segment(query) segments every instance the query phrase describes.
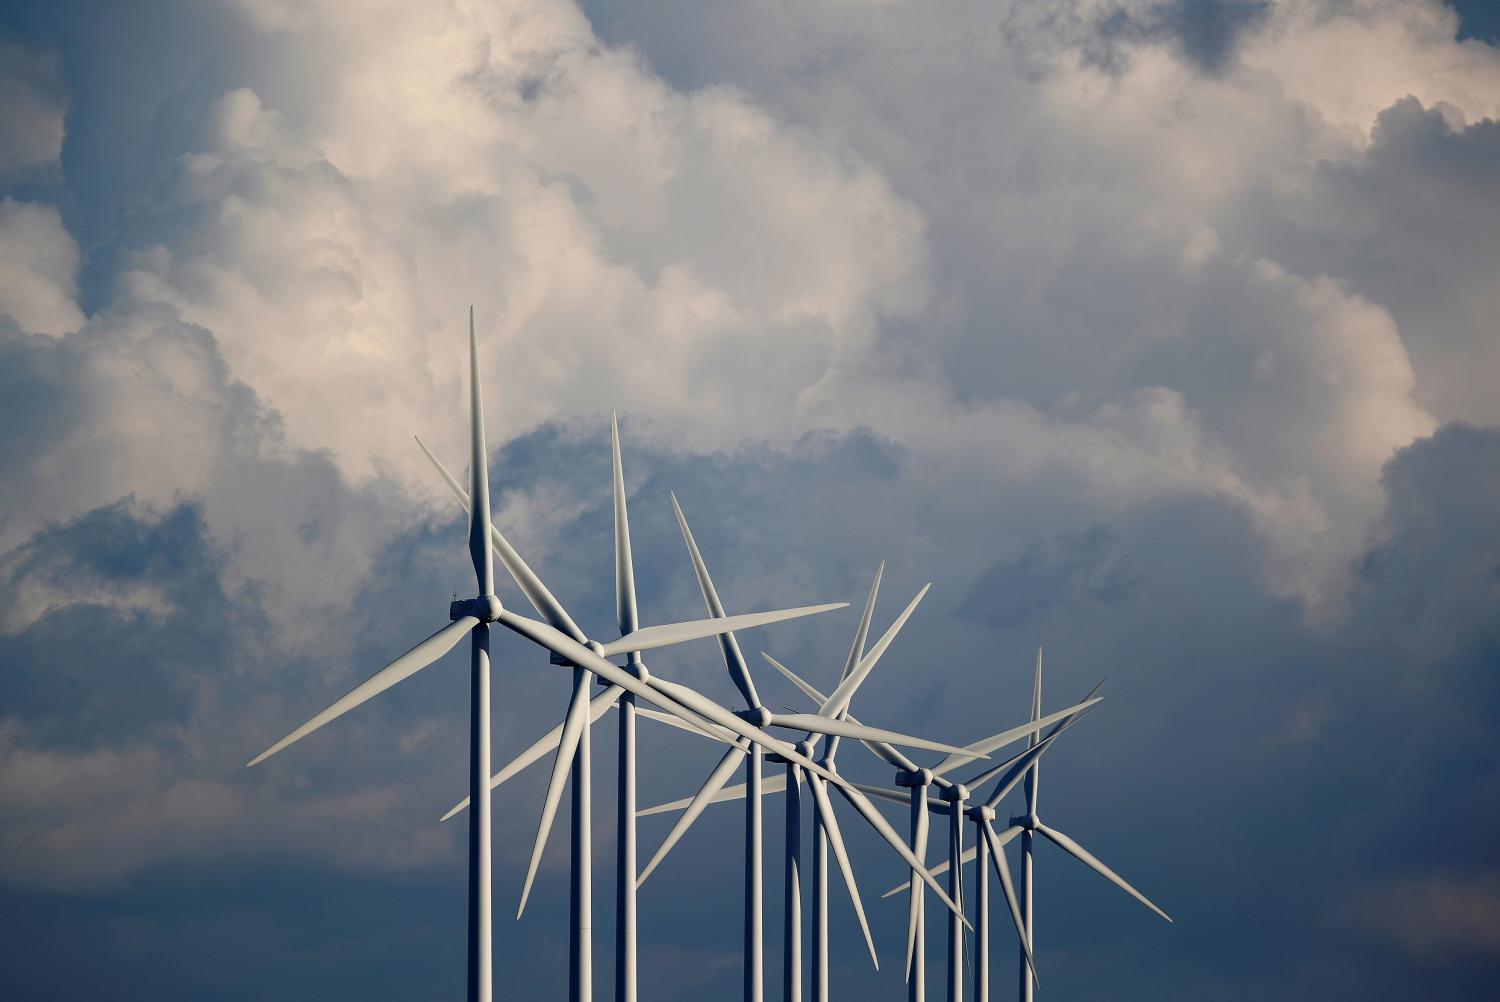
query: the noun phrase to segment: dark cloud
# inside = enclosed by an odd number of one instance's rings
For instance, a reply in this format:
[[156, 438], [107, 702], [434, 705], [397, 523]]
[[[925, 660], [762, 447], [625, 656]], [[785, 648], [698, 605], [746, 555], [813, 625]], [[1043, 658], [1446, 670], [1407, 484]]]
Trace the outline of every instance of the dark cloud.
[[[1500, 442], [1491, 395], [1496, 124], [1478, 113], [1484, 53], [1396, 29], [1395, 7], [1219, 2], [883, 5], [596, 3], [584, 6], [604, 41], [505, 55], [514, 24], [482, 31], [442, 16], [440, 54], [481, 53], [493, 62], [433, 80], [425, 22], [390, 60], [333, 14], [308, 29], [283, 5], [21, 6], [0, 17], [25, 47], [59, 54], [44, 89], [71, 109], [60, 172], [6, 193], [34, 239], [6, 243], [36, 316], [66, 316], [80, 264], [81, 328], [38, 334], [0, 317], [0, 938], [0, 996], [402, 999], [456, 996], [463, 982], [464, 828], [435, 821], [465, 790], [466, 676], [458, 653], [252, 771], [246, 759], [444, 622], [448, 595], [472, 588], [461, 515], [407, 441], [407, 421], [458, 428], [462, 393], [406, 346], [459, 289], [538, 308], [506, 342], [490, 412], [495, 519], [591, 635], [614, 632], [607, 407], [620, 407], [643, 622], [697, 618], [703, 608], [668, 499], [677, 493], [730, 611], [861, 598], [884, 559], [878, 630], [929, 580], [933, 588], [855, 701], [865, 720], [958, 740], [1018, 723], [1043, 644], [1049, 710], [1108, 676], [1109, 700], [1046, 758], [1041, 811], [1173, 913], [1170, 927], [1048, 846], [1039, 852], [1038, 946], [1048, 997], [1181, 999], [1488, 998], [1493, 992], [1500, 674]], [[642, 892], [643, 998], [732, 998], [738, 990], [738, 812], [713, 807]], [[564, 825], [557, 826], [525, 921], [511, 921], [544, 780], [533, 768], [496, 799], [497, 970], [517, 997], [559, 997], [566, 980]], [[844, 994], [899, 996], [904, 908], [877, 893], [905, 878], [900, 862], [849, 814], [845, 826], [884, 963], [872, 973], [847, 904], [835, 889], [832, 936]], [[496, 640], [495, 757], [502, 762], [562, 717], [569, 676], [513, 636]], [[761, 663], [762, 648], [827, 686], [842, 665], [856, 616], [850, 610], [741, 637], [768, 705], [805, 703]], [[610, 967], [614, 726], [595, 730], [596, 968], [604, 995]], [[696, 788], [714, 753], [690, 734], [643, 726], [641, 801], [655, 804]], [[1325, 27], [1356, 55], [1334, 89], [1251, 57]], [[651, 656], [652, 669], [736, 701], [712, 642]], [[468, 100], [483, 106], [482, 157], [412, 161], [414, 120], [469, 139]], [[347, 133], [338, 98], [373, 68], [388, 99]], [[768, 914], [779, 910], [780, 808], [770, 802], [767, 830]], [[1420, 100], [1353, 71], [1407, 59]], [[877, 783], [890, 772], [851, 743], [840, 768]], [[997, 986], [1013, 983], [1015, 952], [996, 929]], [[546, 36], [578, 29], [570, 9], [547, 7]], [[705, 343], [679, 382], [656, 371]], [[648, 851], [668, 826], [656, 818], [641, 830]]]
[[1085, 46], [1085, 51], [1103, 67], [1116, 68], [1129, 57], [1118, 49], [1119, 44], [1164, 41], [1174, 45], [1188, 61], [1206, 73], [1219, 73], [1232, 61], [1239, 38], [1257, 28], [1267, 19], [1271, 6], [1270, 0], [1172, 0], [1139, 8], [1117, 7], [1105, 10], [1098, 18], [1098, 44]]

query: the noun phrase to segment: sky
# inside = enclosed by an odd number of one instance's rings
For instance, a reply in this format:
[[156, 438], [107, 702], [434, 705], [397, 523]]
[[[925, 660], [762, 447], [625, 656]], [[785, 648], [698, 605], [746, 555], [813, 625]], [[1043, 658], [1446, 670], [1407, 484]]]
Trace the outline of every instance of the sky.
[[[933, 588], [854, 702], [863, 721], [962, 744], [1024, 720], [1037, 646], [1046, 645], [1045, 709], [1061, 708], [1105, 677], [1110, 698], [1047, 753], [1039, 810], [1174, 916], [1169, 926], [1047, 844], [1037, 849], [1037, 955], [1045, 997], [1085, 1000], [1491, 998], [1500, 959], [1500, 124], [1500, 24], [1490, 3], [1429, 0], [620, 0], [398, 3], [381, 0], [0, 4], [0, 942], [0, 996], [19, 999], [441, 999], [464, 990], [465, 828], [437, 820], [467, 789], [467, 671], [455, 654], [252, 771], [246, 760], [444, 622], [449, 595], [472, 588], [462, 515], [411, 439], [417, 433], [457, 470], [465, 451], [466, 308], [476, 312], [495, 520], [592, 636], [614, 629], [608, 417], [619, 413], [644, 623], [699, 618], [703, 605], [669, 505], [677, 493], [730, 612], [863, 598], [881, 560], [880, 631], [926, 582]], [[642, 998], [673, 1000], [738, 997], [740, 813], [707, 812], [641, 891]], [[566, 824], [556, 828], [524, 920], [512, 920], [546, 780], [536, 766], [495, 797], [496, 997], [559, 997], [566, 987]], [[835, 886], [831, 922], [839, 997], [900, 998], [905, 908], [878, 893], [904, 879], [900, 861], [849, 813], [843, 822], [882, 960], [872, 971], [847, 901]], [[516, 637], [496, 644], [494, 760], [504, 762], [562, 717], [570, 680]], [[841, 668], [857, 616], [852, 609], [741, 636], [767, 705], [807, 707], [758, 657], [764, 649], [825, 687]], [[613, 720], [595, 731], [595, 985], [607, 998], [612, 967]], [[641, 730], [642, 804], [686, 796], [717, 759], [706, 742], [647, 722]], [[652, 656], [652, 670], [736, 705], [713, 642]], [[767, 805], [768, 985], [779, 985], [780, 805]], [[884, 784], [890, 769], [848, 746], [840, 770]], [[995, 930], [996, 985], [1015, 977], [1014, 941]], [[648, 854], [670, 826], [641, 821]]]

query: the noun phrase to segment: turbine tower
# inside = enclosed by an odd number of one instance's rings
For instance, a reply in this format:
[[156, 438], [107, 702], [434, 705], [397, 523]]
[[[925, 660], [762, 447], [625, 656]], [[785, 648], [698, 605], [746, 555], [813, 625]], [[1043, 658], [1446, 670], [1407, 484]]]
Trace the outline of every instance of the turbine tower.
[[[617, 701], [621, 704], [617, 852], [619, 865], [616, 934], [616, 1002], [635, 1002], [637, 986], [635, 843], [635, 694], [614, 683], [590, 700], [586, 670], [554, 652], [551, 663], [574, 668], [572, 692], [565, 719], [490, 779], [489, 791], [556, 749], [556, 753], [516, 917], [524, 912], [565, 785], [572, 778], [572, 816], [570, 850], [570, 998], [576, 1002], [592, 998], [591, 802], [590, 726]], [[620, 638], [604, 646], [588, 640], [571, 617], [501, 533], [492, 525], [490, 532], [494, 551], [538, 612], [575, 641], [600, 650], [607, 656], [627, 655], [625, 670], [641, 684], [656, 685], [641, 657], [641, 651], [705, 638], [724, 628], [723, 620], [708, 620], [639, 629], [633, 569], [617, 420], [611, 417], [616, 608]], [[749, 628], [844, 607], [844, 603], [732, 617], [737, 628]], [[471, 508], [469, 496], [419, 437], [417, 441], [466, 511]], [[445, 821], [471, 805], [468, 797], [442, 816]], [[645, 638], [641, 648], [628, 647], [627, 640]]]
[[470, 790], [475, 809], [471, 812], [468, 845], [469, 870], [467, 995], [470, 1002], [489, 1002], [492, 996], [491, 929], [491, 817], [488, 785], [490, 741], [490, 623], [499, 619], [500, 603], [494, 594], [491, 556], [487, 464], [473, 311], [470, 307], [470, 386], [471, 492], [475, 502], [468, 532], [468, 548], [475, 573], [478, 597], [450, 605], [451, 622], [247, 763], [252, 767], [442, 657], [467, 634], [471, 639]]
[[[897, 784], [909, 793], [861, 783], [854, 784], [861, 792], [908, 806], [913, 818], [913, 853], [920, 858], [925, 856], [928, 811], [944, 814], [950, 813], [949, 801], [936, 799], [918, 791], [934, 784], [943, 789], [958, 786], [943, 775], [964, 762], [987, 756], [990, 752], [1036, 732], [1057, 720], [1097, 703], [1098, 699], [1091, 699], [1068, 709], [996, 734], [960, 749], [930, 769], [920, 767], [887, 742], [860, 740], [880, 760], [897, 769]], [[923, 926], [923, 900], [915, 889], [909, 898], [907, 968], [908, 996], [913, 999], [925, 999], [925, 936]], [[812, 700], [826, 704], [828, 698], [785, 666], [768, 657], [769, 661]], [[968, 923], [961, 915], [953, 924], [958, 935]], [[929, 871], [934, 878], [952, 865], [951, 861]], [[968, 798], [967, 790], [952, 796], [955, 801]], [[950, 889], [962, 886], [950, 875]], [[954, 978], [950, 976], [948, 989], [955, 990]], [[909, 881], [898, 889], [912, 887], [915, 882]], [[936, 882], [923, 880], [930, 888]], [[953, 900], [951, 890], [944, 900]], [[858, 722], [850, 715], [849, 722]]]
[[[800, 998], [800, 798], [790, 799], [791, 793], [800, 793], [802, 763], [779, 756], [787, 766], [785, 777], [762, 781], [754, 751], [731, 746], [694, 797], [642, 812], [646, 815], [677, 809], [685, 810], [642, 873], [641, 882], [646, 880], [709, 804], [744, 796], [747, 802], [746, 880], [746, 999], [757, 989], [763, 914], [759, 899], [761, 866], [760, 803], [762, 793], [787, 791], [787, 894], [785, 912], [784, 991], [792, 998]], [[860, 659], [835, 693], [815, 714], [774, 713], [761, 703], [738, 643], [731, 631], [721, 636], [721, 648], [728, 673], [751, 707], [743, 716], [762, 725], [804, 730], [809, 734], [836, 735], [958, 752], [954, 747], [858, 724], [845, 716], [849, 699], [881, 657], [927, 591], [925, 586], [873, 649]], [[833, 780], [837, 789], [921, 876], [927, 873], [885, 820], [858, 790], [841, 780]], [[709, 611], [722, 614], [723, 606], [676, 497], [673, 505]], [[744, 786], [724, 788], [743, 754], [751, 757]], [[797, 746], [804, 759], [811, 758], [811, 746], [806, 739]], [[933, 880], [932, 887], [952, 907], [951, 902]], [[822, 776], [827, 779], [834, 772], [830, 765]], [[827, 794], [819, 787], [813, 795]]]
[[[1021, 948], [1023, 961], [1035, 972], [1035, 964], [1008, 864], [1001, 849], [1018, 835], [1022, 829], [1013, 826], [996, 835], [993, 824], [999, 802], [1028, 774], [1031, 767], [1052, 744], [1057, 736], [1085, 714], [1086, 710], [1069, 715], [1051, 728], [1047, 735], [1024, 751], [961, 784], [968, 790], [978, 791], [993, 779], [997, 786], [987, 801], [974, 804], [962, 814], [975, 825], [975, 845], [958, 855], [959, 866], [977, 859], [979, 864], [975, 877], [976, 912], [975, 917], [974, 982], [976, 1000], [987, 1002], [989, 985], [988, 926], [988, 884], [985, 869], [987, 863], [993, 866], [1000, 881]], [[928, 810], [954, 817], [950, 801], [929, 798]], [[955, 871], [951, 858], [931, 869], [935, 876], [948, 872], [951, 878]], [[890, 889], [881, 897], [888, 897], [909, 889], [909, 881]], [[1086, 695], [1083, 703], [1089, 704], [1103, 683]]]
[[[450, 603], [450, 623], [401, 656], [249, 762], [253, 766], [438, 660], [468, 634], [472, 639], [471, 678], [471, 722], [469, 859], [468, 996], [471, 1002], [488, 1002], [492, 999], [490, 841], [489, 724], [489, 624], [498, 623], [552, 652], [556, 663], [586, 670], [611, 686], [641, 697], [694, 726], [719, 725], [740, 738], [761, 744], [836, 782], [843, 783], [792, 746], [732, 714], [690, 688], [647, 677], [639, 677], [607, 660], [610, 655], [648, 650], [733, 629], [843, 607], [836, 605], [699, 623], [639, 629], [610, 644], [581, 641], [571, 621], [499, 535], [491, 524], [476, 337], [470, 308], [470, 359], [471, 515], [467, 543], [479, 591], [477, 598]], [[492, 544], [498, 547], [523, 591], [551, 622], [534, 621], [505, 609], [493, 590]], [[577, 748], [582, 720], [592, 715], [588, 699], [577, 700], [578, 686], [560, 735], [559, 757], [571, 760]]]

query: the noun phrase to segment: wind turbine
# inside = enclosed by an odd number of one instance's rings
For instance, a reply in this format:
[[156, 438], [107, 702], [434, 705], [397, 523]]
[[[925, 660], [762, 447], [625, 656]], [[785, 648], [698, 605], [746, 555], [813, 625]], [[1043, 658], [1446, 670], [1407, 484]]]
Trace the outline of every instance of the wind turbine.
[[489, 791], [484, 779], [489, 773], [490, 727], [490, 623], [500, 619], [500, 603], [493, 593], [493, 571], [489, 544], [490, 524], [486, 457], [473, 311], [470, 307], [470, 380], [471, 494], [477, 500], [469, 526], [468, 545], [479, 594], [475, 599], [450, 605], [451, 623], [414, 647], [249, 762], [249, 767], [257, 764], [440, 658], [468, 634], [471, 639], [470, 790], [475, 809], [471, 813], [469, 829], [468, 958], [468, 998], [473, 1002], [490, 1002], [492, 978], [491, 947], [491, 820]]
[[[997, 786], [987, 801], [975, 804], [962, 813], [975, 827], [974, 846], [961, 852], [957, 857], [959, 865], [978, 859], [975, 881], [976, 912], [974, 924], [976, 945], [974, 970], [975, 996], [978, 1002], [987, 1002], [989, 973], [988, 938], [988, 883], [985, 869], [987, 861], [993, 866], [1001, 883], [1022, 950], [1022, 962], [1031, 967], [1034, 977], [1035, 967], [1025, 923], [1016, 896], [1009, 866], [1001, 849], [1020, 833], [1020, 828], [1012, 827], [998, 835], [992, 825], [999, 803], [1020, 781], [1059, 735], [1088, 711], [1084, 710], [1067, 716], [1038, 741], [1030, 744], [1028, 749], [961, 784], [965, 790], [977, 791], [993, 779]], [[929, 799], [928, 811], [949, 816], [951, 821], [956, 815], [949, 801]], [[954, 858], [931, 868], [935, 876], [955, 873]], [[909, 888], [910, 880], [886, 892], [882, 897], [889, 897]], [[1101, 682], [1082, 701], [1088, 704], [1102, 687]], [[905, 798], [898, 794], [891, 797], [904, 802]]]
[[[988, 753], [1036, 732], [1052, 723], [1100, 701], [1091, 697], [1078, 705], [991, 736], [952, 754], [931, 769], [920, 767], [888, 743], [861, 741], [873, 754], [897, 769], [896, 784], [909, 792], [900, 792], [865, 784], [854, 784], [862, 792], [909, 806], [912, 819], [912, 849], [919, 858], [925, 858], [929, 811], [950, 814], [956, 808], [961, 817], [969, 790], [945, 778], [944, 774], [975, 757], [987, 757]], [[900, 886], [913, 889], [909, 897], [906, 977], [909, 998], [915, 1002], [925, 999], [925, 935], [922, 897], [913, 880]], [[958, 973], [950, 971], [949, 993], [956, 1001], [961, 992], [961, 925], [968, 924], [961, 914], [950, 922], [950, 964]], [[767, 659], [813, 701], [827, 701], [822, 693], [780, 663]], [[950, 839], [950, 862], [930, 871], [935, 876], [950, 868], [960, 853], [961, 845]], [[950, 872], [949, 899], [957, 898], [962, 871]], [[927, 796], [926, 787], [936, 785], [945, 792], [942, 801]]]
[[[799, 762], [786, 760], [786, 776], [775, 788], [761, 777], [762, 760], [757, 749], [738, 744], [728, 749], [695, 796], [679, 805], [686, 808], [639, 878], [643, 884], [709, 803], [735, 797], [719, 797], [742, 756], [748, 759], [743, 794], [746, 800], [746, 878], [745, 911], [746, 963], [745, 1002], [757, 1002], [762, 998], [762, 922], [761, 795], [779, 788], [788, 791], [788, 833], [785, 973], [784, 986], [789, 998], [800, 998], [800, 838], [792, 838], [793, 825], [800, 825]], [[857, 724], [840, 716], [854, 690], [875, 665], [926, 592], [925, 586], [894, 624], [844, 681], [849, 686], [815, 714], [775, 714], [761, 702], [733, 631], [721, 634], [721, 649], [727, 671], [749, 706], [743, 716], [764, 726], [787, 727], [824, 735], [839, 735], [884, 742], [891, 741], [947, 750], [949, 746]], [[927, 872], [861, 792], [839, 779], [834, 786], [921, 876]], [[708, 610], [721, 616], [724, 609], [680, 505], [673, 495], [674, 508]], [[798, 747], [805, 759], [810, 757], [811, 747], [805, 739]], [[945, 901], [950, 901], [933, 881], [933, 887]]]
[[[777, 614], [761, 614], [715, 621], [638, 629], [609, 644], [579, 640], [566, 614], [492, 526], [490, 519], [486, 455], [475, 333], [470, 309], [471, 511], [468, 546], [479, 590], [477, 598], [450, 603], [449, 615], [452, 622], [385, 667], [248, 763], [253, 766], [441, 658], [467, 634], [472, 638], [469, 862], [470, 866], [468, 999], [489, 1002], [492, 996], [490, 843], [489, 754], [489, 625], [496, 622], [549, 650], [557, 663], [589, 671], [605, 683], [641, 697], [695, 726], [719, 725], [739, 737], [765, 746], [814, 772], [843, 783], [792, 746], [732, 714], [690, 688], [649, 678], [642, 665], [640, 677], [606, 660], [611, 655], [641, 651], [802, 614], [842, 607], [833, 605]], [[496, 545], [526, 595], [552, 623], [533, 621], [504, 608], [494, 591], [491, 545]], [[589, 717], [589, 701], [576, 696], [587, 689], [575, 685], [575, 697], [560, 735], [559, 758], [572, 759], [583, 720]]]
[[[1039, 763], [1034, 758], [1025, 772], [1026, 815], [1011, 818], [1007, 832], [1018, 831], [1021, 838], [1022, 870], [1021, 906], [1031, 950], [1035, 949], [1033, 910], [1034, 894], [1032, 853], [1035, 835], [1039, 834], [1127, 893], [1162, 918], [1171, 923], [1172, 919], [1134, 887], [1067, 835], [1044, 824], [1037, 814], [1037, 797], [1039, 785]], [[1040, 646], [1037, 653], [1031, 714], [1033, 721], [1040, 716], [1043, 654]], [[1019, 973], [1021, 1002], [1032, 1002], [1036, 985], [1035, 971], [1023, 964]], [[993, 852], [1001, 851], [992, 842]]]
[[[587, 670], [575, 664], [572, 693], [565, 719], [490, 779], [491, 790], [556, 748], [556, 753], [517, 915], [523, 914], [564, 787], [572, 774], [572, 800], [570, 906], [570, 1000], [591, 999], [591, 806], [590, 725], [618, 701], [620, 706], [618, 828], [617, 847], [616, 1002], [635, 1002], [637, 985], [636, 896], [635, 728], [636, 694], [613, 684], [590, 700]], [[539, 613], [577, 642], [602, 649], [605, 655], [627, 654], [626, 672], [651, 687], [665, 684], [649, 674], [640, 652], [712, 636], [729, 622], [742, 629], [845, 607], [844, 603], [639, 629], [633, 566], [617, 419], [611, 418], [613, 508], [615, 535], [616, 616], [621, 638], [604, 646], [588, 640], [566, 611], [496, 527], [490, 527], [493, 550]], [[416, 440], [466, 510], [470, 508], [469, 496], [420, 438]], [[467, 798], [443, 816], [446, 821], [471, 803]], [[632, 649], [626, 642], [642, 638], [659, 640]], [[554, 654], [553, 663], [566, 665], [571, 662]]]
[[[1041, 834], [1169, 922], [1170, 917], [1106, 865], [1065, 834], [1042, 823], [1035, 812], [1040, 757], [1060, 733], [1082, 716], [1078, 711], [1100, 702], [1094, 695], [1101, 686], [1095, 686], [1088, 699], [1073, 709], [1044, 718], [1040, 717], [1042, 650], [1038, 650], [1031, 715], [1033, 721], [1065, 718], [1044, 737], [1033, 736], [1027, 751], [975, 778], [975, 788], [999, 776], [994, 794], [984, 806], [969, 812], [981, 832], [976, 852], [965, 852], [963, 862], [988, 853], [1004, 889], [1021, 944], [1020, 993], [1022, 1000], [1032, 1000], [1036, 981], [1033, 909], [1031, 844], [1035, 834]], [[1029, 814], [1010, 818], [1008, 827], [998, 834], [993, 827], [996, 806], [1024, 778]], [[1023, 879], [1020, 902], [1016, 898], [1003, 847], [1018, 836], [1022, 839]], [[987, 992], [987, 952], [981, 943], [978, 985], [977, 991]], [[882, 895], [887, 897], [911, 886], [905, 883]], [[933, 869], [935, 875], [949, 868], [947, 863]], [[983, 885], [983, 858], [979, 875], [981, 894]]]

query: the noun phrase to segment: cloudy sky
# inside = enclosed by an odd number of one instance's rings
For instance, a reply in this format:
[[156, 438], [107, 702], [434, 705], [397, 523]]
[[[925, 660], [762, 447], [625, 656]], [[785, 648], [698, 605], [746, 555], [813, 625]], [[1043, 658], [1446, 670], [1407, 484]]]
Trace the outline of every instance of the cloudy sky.
[[[454, 656], [253, 772], [243, 762], [444, 620], [449, 594], [470, 588], [461, 517], [411, 441], [415, 431], [462, 467], [465, 308], [478, 314], [496, 519], [592, 634], [612, 629], [608, 414], [621, 414], [644, 620], [696, 619], [702, 607], [667, 501], [677, 491], [731, 610], [862, 598], [878, 561], [887, 561], [879, 628], [927, 581], [933, 590], [857, 700], [862, 719], [963, 741], [1021, 720], [1036, 645], [1047, 645], [1049, 708], [1108, 677], [1112, 699], [1048, 755], [1041, 810], [1174, 914], [1169, 927], [1059, 853], [1038, 849], [1038, 949], [1046, 995], [1085, 1000], [1491, 998], [1500, 962], [1500, 111], [1500, 20], [1488, 4], [1413, 0], [528, 0], [178, 0], [109, 4], [60, 1], [0, 5], [0, 941], [0, 996], [75, 999], [453, 999], [464, 985], [464, 829], [436, 820], [466, 789], [467, 671]], [[641, 892], [644, 998], [732, 997], [739, 983], [737, 811], [709, 813]], [[555, 997], [566, 985], [566, 850], [559, 827], [524, 922], [512, 921], [544, 777], [528, 774], [496, 799], [497, 980], [515, 997]], [[871, 971], [846, 901], [834, 890], [836, 972], [855, 997], [898, 998], [904, 908], [875, 893], [903, 878], [896, 856], [847, 822], [884, 964]], [[495, 756], [502, 762], [562, 716], [569, 678], [509, 637], [497, 646]], [[855, 627], [847, 611], [741, 638], [828, 683]], [[709, 770], [713, 751], [690, 736], [643, 727], [643, 803], [683, 796]], [[611, 969], [612, 723], [596, 737], [597, 968]], [[657, 657], [654, 670], [734, 702], [713, 643]], [[843, 770], [883, 783], [889, 771], [850, 747]], [[760, 672], [767, 703], [803, 706], [795, 690]], [[1000, 985], [1016, 962], [998, 931]], [[781, 896], [773, 850], [767, 904]]]

